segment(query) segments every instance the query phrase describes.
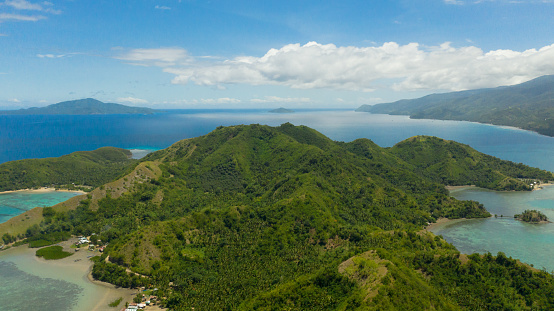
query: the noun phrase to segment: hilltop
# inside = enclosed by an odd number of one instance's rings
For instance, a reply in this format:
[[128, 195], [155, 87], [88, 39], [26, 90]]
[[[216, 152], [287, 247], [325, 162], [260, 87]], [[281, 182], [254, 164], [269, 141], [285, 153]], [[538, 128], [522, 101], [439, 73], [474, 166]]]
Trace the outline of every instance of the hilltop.
[[[433, 159], [419, 166], [402, 147], [406, 141], [392, 148], [382, 148], [365, 138], [346, 143], [333, 141], [313, 129], [286, 123], [278, 127], [255, 125], [221, 127], [206, 135], [180, 141], [165, 149], [151, 153], [120, 177], [73, 201], [56, 206], [43, 215], [44, 221], [29, 228], [25, 234], [30, 240], [50, 240], [65, 233], [87, 236], [96, 233], [95, 239], [110, 243], [95, 264], [92, 273], [95, 278], [121, 286], [155, 285], [165, 307], [177, 310], [252, 310], [256, 309], [337, 310], [430, 309], [453, 310], [473, 309], [494, 306], [499, 309], [549, 309], [554, 304], [546, 298], [554, 288], [554, 280], [549, 273], [530, 270], [502, 254], [462, 256], [451, 244], [421, 228], [440, 217], [457, 218], [490, 217], [489, 213], [477, 202], [456, 200], [448, 195], [443, 175], [465, 184], [474, 177], [454, 174], [466, 167], [468, 161], [483, 161], [474, 167], [478, 174], [499, 171], [490, 178], [501, 181], [513, 174], [514, 164], [500, 160], [480, 159], [477, 151], [457, 143], [428, 137], [415, 138], [422, 149], [437, 149]], [[553, 178], [551, 173], [522, 166], [517, 172], [524, 178]], [[449, 162], [452, 170], [426, 171], [432, 162], [442, 163], [445, 158], [462, 157], [465, 151], [467, 159]], [[142, 278], [127, 273], [126, 269], [147, 276]], [[491, 181], [490, 186], [505, 185]], [[412, 156], [419, 157], [417, 147]], [[497, 161], [503, 165], [492, 166]]]
[[407, 115], [415, 119], [431, 119], [468, 121], [516, 127], [537, 132], [544, 135], [554, 136], [554, 75], [547, 75], [521, 84], [488, 89], [482, 89], [429, 95], [421, 98], [374, 105], [363, 105], [355, 111], [398, 115]]
[[103, 114], [151, 114], [155, 112], [155, 110], [148, 108], [134, 107], [113, 103], [106, 103], [90, 98], [82, 99], [62, 102], [39, 108], [35, 107], [10, 111], [0, 111], [0, 114], [21, 115], [80, 115]]

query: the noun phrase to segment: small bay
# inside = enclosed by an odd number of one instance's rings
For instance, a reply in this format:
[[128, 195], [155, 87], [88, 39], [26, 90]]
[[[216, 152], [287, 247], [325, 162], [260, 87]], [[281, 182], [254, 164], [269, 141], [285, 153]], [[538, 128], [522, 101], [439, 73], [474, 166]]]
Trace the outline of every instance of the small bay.
[[489, 252], [495, 255], [499, 252], [503, 252], [507, 255], [532, 265], [536, 268], [554, 272], [554, 223], [542, 224], [531, 224], [515, 220], [512, 215], [520, 213], [527, 209], [535, 209], [541, 211], [550, 219], [554, 219], [554, 186], [547, 186], [541, 190], [529, 192], [499, 192], [473, 187], [462, 188], [451, 191], [451, 195], [460, 200], [475, 200], [480, 202], [493, 214], [498, 216], [485, 219], [463, 220], [449, 222], [433, 227], [432, 232], [438, 235], [442, 235], [446, 240], [456, 246], [460, 252], [469, 254], [474, 253], [485, 253]]
[[75, 196], [83, 194], [82, 192], [56, 191], [43, 191], [39, 192], [33, 191], [15, 191], [17, 192], [0, 193], [0, 223], [4, 222], [13, 217], [23, 213], [35, 207], [43, 207], [52, 206]]

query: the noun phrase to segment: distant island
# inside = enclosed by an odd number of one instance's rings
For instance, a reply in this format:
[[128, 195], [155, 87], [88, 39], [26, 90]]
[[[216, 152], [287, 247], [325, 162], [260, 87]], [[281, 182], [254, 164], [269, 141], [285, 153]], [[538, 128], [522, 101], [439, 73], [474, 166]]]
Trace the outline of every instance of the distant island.
[[295, 111], [281, 107], [279, 108], [268, 111], [271, 113], [294, 113]]
[[547, 216], [540, 212], [541, 211], [533, 210], [525, 210], [522, 214], [518, 214], [514, 215], [514, 218], [528, 223], [532, 223], [536, 224], [541, 223], [547, 223], [549, 222]]
[[113, 103], [105, 103], [92, 98], [82, 99], [62, 102], [43, 107], [35, 107], [10, 111], [0, 111], [0, 114], [7, 115], [76, 115], [112, 114], [153, 114], [155, 110], [148, 108], [138, 107], [134, 107]]
[[355, 111], [397, 115], [408, 115], [414, 119], [431, 119], [468, 121], [498, 125], [511, 126], [533, 131], [549, 136], [554, 136], [554, 75], [548, 75], [517, 85], [494, 88], [472, 90], [439, 94], [432, 94], [421, 98], [374, 105], [363, 105]]

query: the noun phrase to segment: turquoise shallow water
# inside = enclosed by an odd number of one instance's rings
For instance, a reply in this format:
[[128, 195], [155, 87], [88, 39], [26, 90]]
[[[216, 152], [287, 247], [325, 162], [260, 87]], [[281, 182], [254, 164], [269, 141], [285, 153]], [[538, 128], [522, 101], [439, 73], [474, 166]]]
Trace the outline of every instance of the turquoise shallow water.
[[0, 223], [4, 222], [11, 218], [31, 209], [35, 207], [42, 207], [51, 206], [64, 201], [72, 197], [83, 194], [78, 192], [51, 191], [38, 193], [29, 191], [17, 191], [19, 192], [6, 193], [0, 194]]
[[0, 311], [25, 311], [35, 309], [33, 306], [37, 307], [36, 309], [43, 309], [46, 305], [48, 310], [72, 310], [76, 300], [82, 292], [83, 288], [73, 283], [57, 279], [49, 278], [44, 278], [24, 272], [18, 268], [16, 264], [10, 261], [3, 261], [0, 256], [0, 292], [2, 295], [2, 301], [0, 304]]
[[554, 223], [544, 224], [530, 224], [514, 220], [513, 215], [528, 209], [536, 209], [542, 211], [550, 220], [554, 219], [554, 186], [549, 186], [542, 190], [530, 192], [497, 192], [473, 187], [455, 190], [450, 193], [458, 199], [465, 200], [471, 199], [481, 202], [493, 214], [502, 215], [506, 217], [472, 220], [464, 220], [445, 224], [437, 227], [432, 230], [435, 234], [440, 234], [448, 241], [454, 245], [463, 253], [483, 253], [490, 252], [494, 254], [501, 251], [512, 257], [531, 264], [540, 269], [544, 268], [548, 271], [554, 271]]

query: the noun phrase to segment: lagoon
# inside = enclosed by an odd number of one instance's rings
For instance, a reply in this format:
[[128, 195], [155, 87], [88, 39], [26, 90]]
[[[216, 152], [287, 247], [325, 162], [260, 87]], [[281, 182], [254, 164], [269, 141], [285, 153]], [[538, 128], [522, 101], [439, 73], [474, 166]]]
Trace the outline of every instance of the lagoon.
[[547, 186], [541, 190], [529, 192], [500, 192], [472, 187], [458, 189], [451, 191], [451, 195], [460, 200], [475, 200], [481, 202], [490, 213], [498, 216], [485, 219], [463, 220], [449, 222], [435, 226], [430, 230], [437, 235], [441, 235], [449, 242], [456, 246], [459, 251], [466, 254], [477, 253], [485, 253], [489, 252], [495, 255], [499, 252], [503, 252], [507, 255], [532, 265], [536, 268], [554, 272], [554, 223], [542, 224], [531, 224], [515, 220], [513, 216], [522, 212], [527, 209], [535, 209], [544, 213], [550, 220], [554, 220], [554, 186]]
[[16, 192], [0, 193], [0, 223], [2, 223], [13, 217], [23, 213], [35, 207], [43, 207], [52, 206], [61, 202], [63, 202], [72, 197], [83, 194], [83, 192], [55, 191], [14, 191]]

